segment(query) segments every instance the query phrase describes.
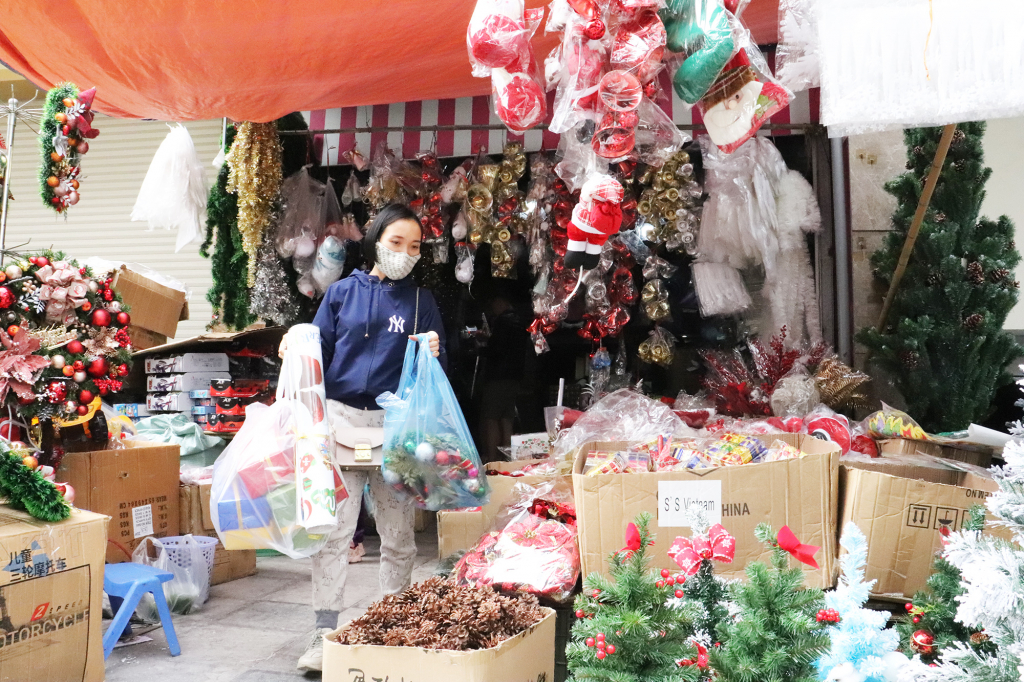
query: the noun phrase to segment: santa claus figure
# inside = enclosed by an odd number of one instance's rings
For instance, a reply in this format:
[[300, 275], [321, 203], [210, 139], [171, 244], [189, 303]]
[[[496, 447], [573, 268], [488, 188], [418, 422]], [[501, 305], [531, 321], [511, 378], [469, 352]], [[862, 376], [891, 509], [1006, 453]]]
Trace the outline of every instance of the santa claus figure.
[[614, 178], [605, 174], [594, 174], [587, 179], [581, 190], [580, 200], [573, 211], [571, 220], [568, 226], [568, 243], [564, 261], [565, 266], [570, 269], [582, 268], [588, 270], [598, 266], [603, 245], [608, 238], [619, 231], [622, 221], [622, 212], [620, 206], [624, 193], [622, 185]]
[[789, 95], [786, 90], [773, 81], [762, 82], [752, 67], [746, 53], [741, 51], [731, 60], [700, 103], [703, 121], [711, 140], [725, 153], [731, 153], [749, 139], [773, 115], [788, 105]]

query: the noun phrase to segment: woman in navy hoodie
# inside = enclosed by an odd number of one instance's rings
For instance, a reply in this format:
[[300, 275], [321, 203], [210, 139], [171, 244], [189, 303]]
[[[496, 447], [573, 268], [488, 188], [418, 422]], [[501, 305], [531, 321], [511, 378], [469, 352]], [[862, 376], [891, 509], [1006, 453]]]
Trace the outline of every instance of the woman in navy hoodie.
[[[429, 334], [430, 350], [445, 365], [443, 324], [435, 301], [429, 290], [419, 289], [417, 307], [417, 286], [408, 276], [420, 258], [421, 228], [417, 216], [409, 207], [393, 203], [380, 211], [365, 234], [363, 248], [369, 272], [357, 271], [329, 287], [312, 324], [320, 328], [330, 423], [333, 429], [383, 426], [383, 412], [375, 402], [380, 393], [397, 391], [409, 336], [415, 331]], [[298, 665], [299, 670], [318, 671], [322, 669], [323, 635], [338, 626], [348, 566], [349, 552], [362, 503], [362, 493], [367, 483], [374, 502], [376, 525], [381, 541], [380, 587], [384, 594], [399, 593], [409, 586], [416, 553], [414, 533], [414, 509], [410, 500], [400, 500], [383, 479], [379, 468], [343, 472], [350, 497], [338, 508], [339, 526], [323, 549], [312, 557], [313, 605], [316, 615], [316, 629]]]

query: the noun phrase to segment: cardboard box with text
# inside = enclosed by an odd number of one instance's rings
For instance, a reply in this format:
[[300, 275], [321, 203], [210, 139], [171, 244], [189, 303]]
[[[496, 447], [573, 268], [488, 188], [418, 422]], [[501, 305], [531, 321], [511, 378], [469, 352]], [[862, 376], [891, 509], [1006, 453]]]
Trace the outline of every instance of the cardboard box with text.
[[666, 554], [677, 535], [691, 536], [686, 523], [686, 507], [695, 503], [705, 507], [713, 523], [720, 522], [737, 539], [733, 564], [715, 564], [716, 574], [728, 579], [743, 578], [745, 565], [757, 560], [770, 561], [771, 552], [754, 538], [754, 529], [760, 522], [768, 522], [777, 530], [787, 524], [802, 542], [822, 547], [816, 555], [820, 568], [803, 567], [808, 586], [831, 587], [837, 575], [838, 446], [806, 435], [770, 434], [763, 440], [783, 440], [807, 453], [802, 458], [775, 462], [677, 472], [582, 475], [586, 454], [594, 450], [617, 451], [629, 445], [624, 443], [588, 443], [580, 449], [574, 464], [573, 482], [577, 507], [580, 550], [584, 575], [594, 572], [609, 574], [607, 556], [623, 548], [626, 526], [643, 510], [654, 515], [651, 529], [656, 535], [651, 568], [678, 571], [678, 567]]
[[338, 644], [338, 636], [345, 626], [327, 635], [324, 640], [323, 682], [370, 682], [374, 680], [419, 682], [554, 682], [555, 611], [545, 608], [547, 615], [536, 625], [490, 649], [463, 651], [431, 650], [420, 648]]
[[[489, 502], [478, 510], [456, 511], [440, 511], [437, 515], [437, 524], [439, 557], [443, 559], [459, 551], [467, 550], [475, 546], [482, 535], [490, 531], [492, 523], [500, 511], [510, 502], [514, 485], [519, 482], [535, 485], [551, 480], [552, 476], [529, 476], [516, 477], [496, 475], [486, 477], [490, 488]], [[539, 463], [535, 459], [509, 462], [493, 462], [486, 465], [487, 471], [516, 471], [528, 465]], [[567, 487], [572, 488], [571, 476], [564, 476]]]
[[[128, 440], [123, 448], [65, 454], [55, 479], [70, 483], [75, 490], [77, 507], [110, 516], [109, 537], [130, 552], [147, 536], [163, 537], [179, 535], [179, 446]], [[119, 548], [112, 544], [107, 548], [107, 561], [113, 563], [131, 560]]]
[[849, 522], [855, 522], [867, 538], [868, 549], [865, 579], [878, 581], [872, 590], [876, 595], [897, 598], [902, 601], [925, 587], [936, 553], [942, 546], [941, 528], [961, 529], [967, 509], [983, 502], [998, 486], [986, 471], [953, 462], [918, 456], [932, 461], [927, 464], [908, 464], [897, 470], [886, 464], [885, 458], [871, 462], [843, 463], [841, 470], [840, 528]]
[[49, 524], [4, 506], [0, 506], [0, 625], [0, 682], [101, 682], [104, 678], [104, 659], [102, 647], [102, 601], [104, 558], [107, 541], [107, 517], [75, 509], [69, 519], [55, 524]]

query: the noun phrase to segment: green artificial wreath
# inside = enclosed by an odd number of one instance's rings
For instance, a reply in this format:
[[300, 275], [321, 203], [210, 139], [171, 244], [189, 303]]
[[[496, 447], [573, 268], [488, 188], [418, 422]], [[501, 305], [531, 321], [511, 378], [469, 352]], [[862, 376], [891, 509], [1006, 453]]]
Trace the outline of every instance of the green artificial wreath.
[[47, 480], [36, 470], [30, 469], [24, 465], [22, 456], [12, 451], [4, 450], [0, 455], [0, 495], [6, 498], [7, 504], [13, 509], [25, 511], [34, 517], [47, 522], [56, 522], [70, 517], [71, 509], [63, 494], [54, 484]]
[[41, 198], [45, 205], [59, 213], [63, 213], [72, 205], [78, 202], [79, 176], [81, 157], [90, 149], [88, 140], [97, 137], [100, 132], [92, 127], [93, 114], [91, 108], [95, 93], [95, 87], [80, 93], [73, 83], [61, 83], [47, 93], [40, 125], [40, 144], [42, 159], [39, 174]]

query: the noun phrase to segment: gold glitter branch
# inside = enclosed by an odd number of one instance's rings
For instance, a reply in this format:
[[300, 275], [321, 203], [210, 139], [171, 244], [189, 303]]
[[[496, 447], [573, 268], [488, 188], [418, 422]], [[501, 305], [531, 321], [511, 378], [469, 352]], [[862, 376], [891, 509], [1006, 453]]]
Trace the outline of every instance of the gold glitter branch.
[[257, 267], [257, 251], [262, 244], [264, 231], [270, 226], [282, 179], [282, 149], [274, 122], [264, 123], [240, 122], [237, 126], [237, 133], [227, 158], [229, 169], [227, 190], [238, 196], [238, 228], [242, 237], [243, 249], [249, 258], [247, 284], [249, 288], [254, 286]]

